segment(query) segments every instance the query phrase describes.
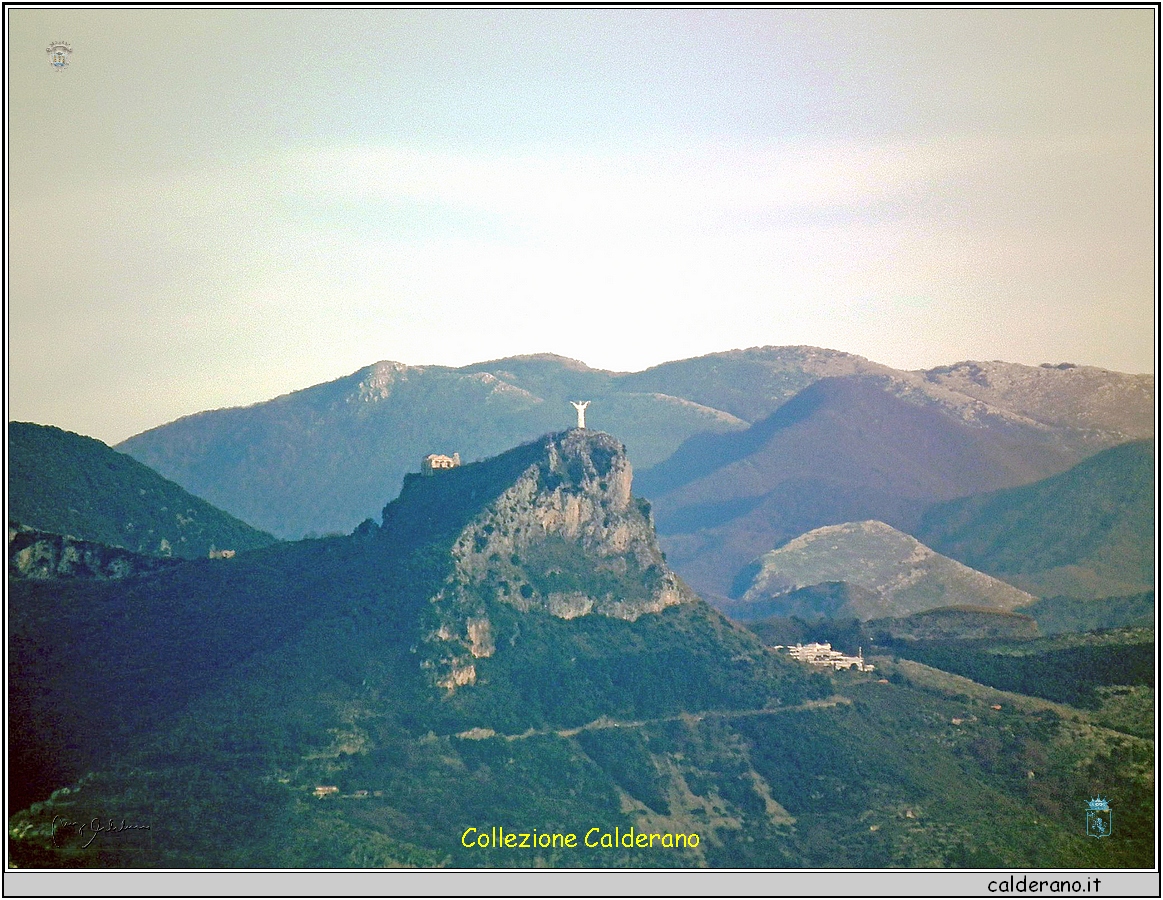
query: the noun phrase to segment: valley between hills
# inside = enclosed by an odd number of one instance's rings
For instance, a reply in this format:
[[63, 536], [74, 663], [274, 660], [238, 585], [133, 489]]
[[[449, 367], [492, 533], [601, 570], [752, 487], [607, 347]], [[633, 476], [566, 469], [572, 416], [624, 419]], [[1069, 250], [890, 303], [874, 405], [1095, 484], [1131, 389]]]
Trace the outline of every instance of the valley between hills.
[[[452, 368], [385, 363], [251, 407], [204, 412], [139, 434], [115, 448], [53, 427], [9, 422], [9, 859], [14, 867], [261, 868], [337, 867], [1152, 868], [1155, 862], [1156, 474], [1154, 378], [1078, 366], [969, 362], [910, 373], [818, 347], [763, 347], [675, 362], [637, 373], [610, 373], [547, 354]], [[491, 829], [699, 836], [676, 845], [509, 847], [465, 844], [463, 833]], [[819, 667], [791, 658], [786, 648], [813, 641], [861, 659], [861, 668]], [[1099, 841], [1088, 833], [1087, 802], [1107, 800], [1115, 828]], [[461, 465], [420, 475], [422, 456], [456, 453]], [[571, 428], [570, 400], [591, 400], [585, 429]]]

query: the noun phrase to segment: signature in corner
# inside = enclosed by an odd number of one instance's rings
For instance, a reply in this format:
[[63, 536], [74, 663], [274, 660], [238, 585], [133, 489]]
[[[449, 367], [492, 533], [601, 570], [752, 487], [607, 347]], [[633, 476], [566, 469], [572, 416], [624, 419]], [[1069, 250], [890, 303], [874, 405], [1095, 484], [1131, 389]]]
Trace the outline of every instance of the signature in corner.
[[71, 821], [66, 816], [56, 815], [52, 821], [52, 844], [58, 847], [62, 846], [60, 835], [74, 835], [79, 839], [83, 840], [82, 849], [89, 847], [100, 834], [117, 834], [133, 831], [151, 831], [151, 825], [129, 823], [123, 818], [119, 823], [110, 817], [107, 821], [97, 816], [87, 822]]

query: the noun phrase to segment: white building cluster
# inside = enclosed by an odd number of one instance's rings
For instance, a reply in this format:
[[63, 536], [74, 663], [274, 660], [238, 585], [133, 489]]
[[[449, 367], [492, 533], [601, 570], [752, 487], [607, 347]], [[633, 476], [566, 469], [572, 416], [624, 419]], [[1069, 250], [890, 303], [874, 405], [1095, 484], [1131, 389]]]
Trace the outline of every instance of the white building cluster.
[[[860, 671], [871, 671], [875, 668], [872, 664], [864, 662], [861, 648], [857, 656], [849, 656], [833, 650], [830, 643], [813, 643], [805, 644], [797, 644], [787, 648], [789, 655], [796, 659], [818, 666], [832, 666], [834, 670], [856, 668]], [[772, 649], [783, 649], [783, 645], [778, 645]]]

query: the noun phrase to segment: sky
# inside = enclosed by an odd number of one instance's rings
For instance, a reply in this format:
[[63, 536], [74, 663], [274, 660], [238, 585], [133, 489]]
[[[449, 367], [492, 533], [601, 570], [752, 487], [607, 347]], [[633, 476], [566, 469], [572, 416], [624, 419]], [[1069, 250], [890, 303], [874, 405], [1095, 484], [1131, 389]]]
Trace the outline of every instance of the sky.
[[[523, 353], [552, 352], [619, 372], [738, 347], [805, 344], [846, 351], [909, 370], [973, 359], [1088, 364], [1130, 373], [1155, 371], [1155, 11], [1147, 8], [566, 10], [484, 9], [8, 9], [7, 70], [7, 315], [9, 419], [51, 424], [111, 443], [201, 409], [248, 404], [345, 375], [379, 360], [456, 366]], [[45, 50], [56, 40], [69, 43], [68, 66], [56, 71]]]

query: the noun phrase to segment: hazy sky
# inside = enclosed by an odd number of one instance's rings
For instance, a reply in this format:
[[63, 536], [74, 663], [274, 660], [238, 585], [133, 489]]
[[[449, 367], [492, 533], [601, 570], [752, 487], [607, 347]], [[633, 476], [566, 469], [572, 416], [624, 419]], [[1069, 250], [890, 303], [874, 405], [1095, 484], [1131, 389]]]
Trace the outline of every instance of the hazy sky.
[[[378, 360], [457, 365], [519, 353], [554, 352], [619, 371], [736, 347], [805, 343], [853, 352], [896, 367], [919, 368], [969, 359], [1081, 363], [1134, 372], [1154, 371], [1154, 13], [1152, 9], [908, 10], [8, 10], [9, 418], [57, 425], [111, 442], [200, 409], [254, 402], [342, 375]], [[46, 47], [61, 39], [74, 49], [64, 72], [50, 67]]]

